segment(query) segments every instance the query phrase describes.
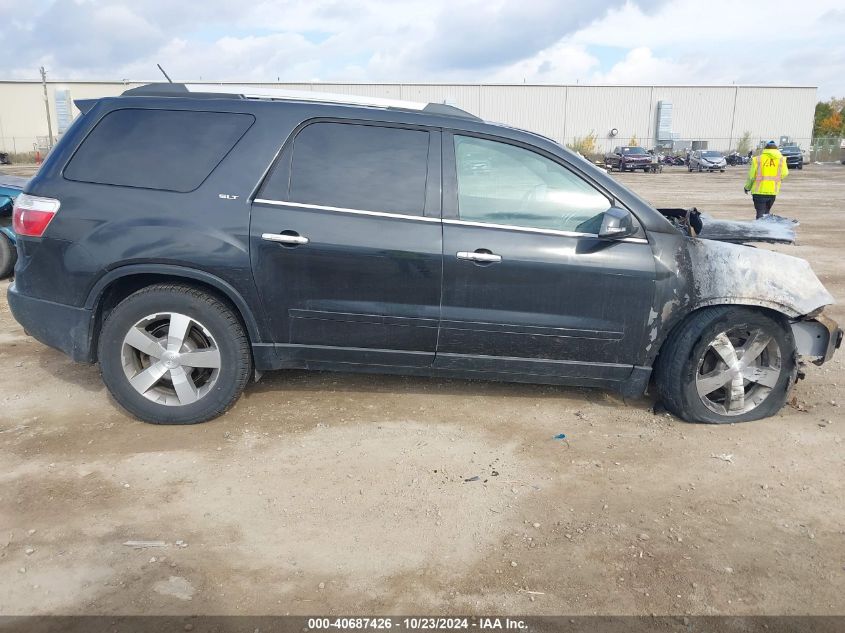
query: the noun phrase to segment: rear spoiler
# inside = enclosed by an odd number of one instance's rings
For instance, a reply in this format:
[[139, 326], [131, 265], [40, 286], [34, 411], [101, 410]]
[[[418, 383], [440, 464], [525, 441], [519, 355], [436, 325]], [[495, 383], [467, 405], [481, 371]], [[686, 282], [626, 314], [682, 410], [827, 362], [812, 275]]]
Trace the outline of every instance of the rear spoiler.
[[79, 99], [74, 101], [75, 106], [79, 109], [82, 114], [85, 114], [95, 106], [99, 99]]

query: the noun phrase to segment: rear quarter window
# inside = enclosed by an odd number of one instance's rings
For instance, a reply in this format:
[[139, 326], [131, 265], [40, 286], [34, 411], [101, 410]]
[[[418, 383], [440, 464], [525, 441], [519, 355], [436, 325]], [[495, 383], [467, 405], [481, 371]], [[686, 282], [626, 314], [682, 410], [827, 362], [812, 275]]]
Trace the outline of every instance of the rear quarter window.
[[64, 171], [64, 178], [75, 181], [179, 192], [189, 192], [197, 189], [239, 140], [255, 120], [251, 114], [195, 111], [140, 109], [131, 108], [110, 112], [99, 121], [74, 154]]

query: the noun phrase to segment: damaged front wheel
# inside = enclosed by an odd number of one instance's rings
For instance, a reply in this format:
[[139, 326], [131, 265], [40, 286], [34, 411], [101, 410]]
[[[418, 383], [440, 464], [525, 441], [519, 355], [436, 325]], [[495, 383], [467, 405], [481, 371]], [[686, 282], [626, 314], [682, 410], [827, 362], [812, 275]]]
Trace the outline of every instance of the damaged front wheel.
[[730, 423], [755, 420], [771, 416], [782, 408], [796, 376], [795, 345], [791, 331], [786, 324], [764, 312], [742, 307], [720, 306], [706, 308], [694, 313], [672, 333], [662, 349], [656, 372], [657, 387], [666, 409], [689, 422]]

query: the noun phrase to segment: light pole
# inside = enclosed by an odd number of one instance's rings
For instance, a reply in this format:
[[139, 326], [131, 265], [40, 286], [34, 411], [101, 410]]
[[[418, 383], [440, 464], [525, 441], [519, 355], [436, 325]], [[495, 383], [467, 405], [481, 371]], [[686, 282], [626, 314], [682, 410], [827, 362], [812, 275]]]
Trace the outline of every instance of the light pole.
[[43, 65], [40, 69], [44, 98], [45, 109], [48, 129], [48, 152], [52, 147], [52, 127], [50, 114], [46, 78], [46, 71]]

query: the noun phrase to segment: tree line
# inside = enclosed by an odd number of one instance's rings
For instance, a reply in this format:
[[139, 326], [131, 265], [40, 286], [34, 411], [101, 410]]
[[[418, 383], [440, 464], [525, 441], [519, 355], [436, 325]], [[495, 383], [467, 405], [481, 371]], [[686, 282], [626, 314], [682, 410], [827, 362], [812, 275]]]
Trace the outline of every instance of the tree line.
[[813, 133], [813, 137], [840, 137], [845, 136], [845, 98], [832, 98], [826, 102], [818, 102], [815, 107]]

